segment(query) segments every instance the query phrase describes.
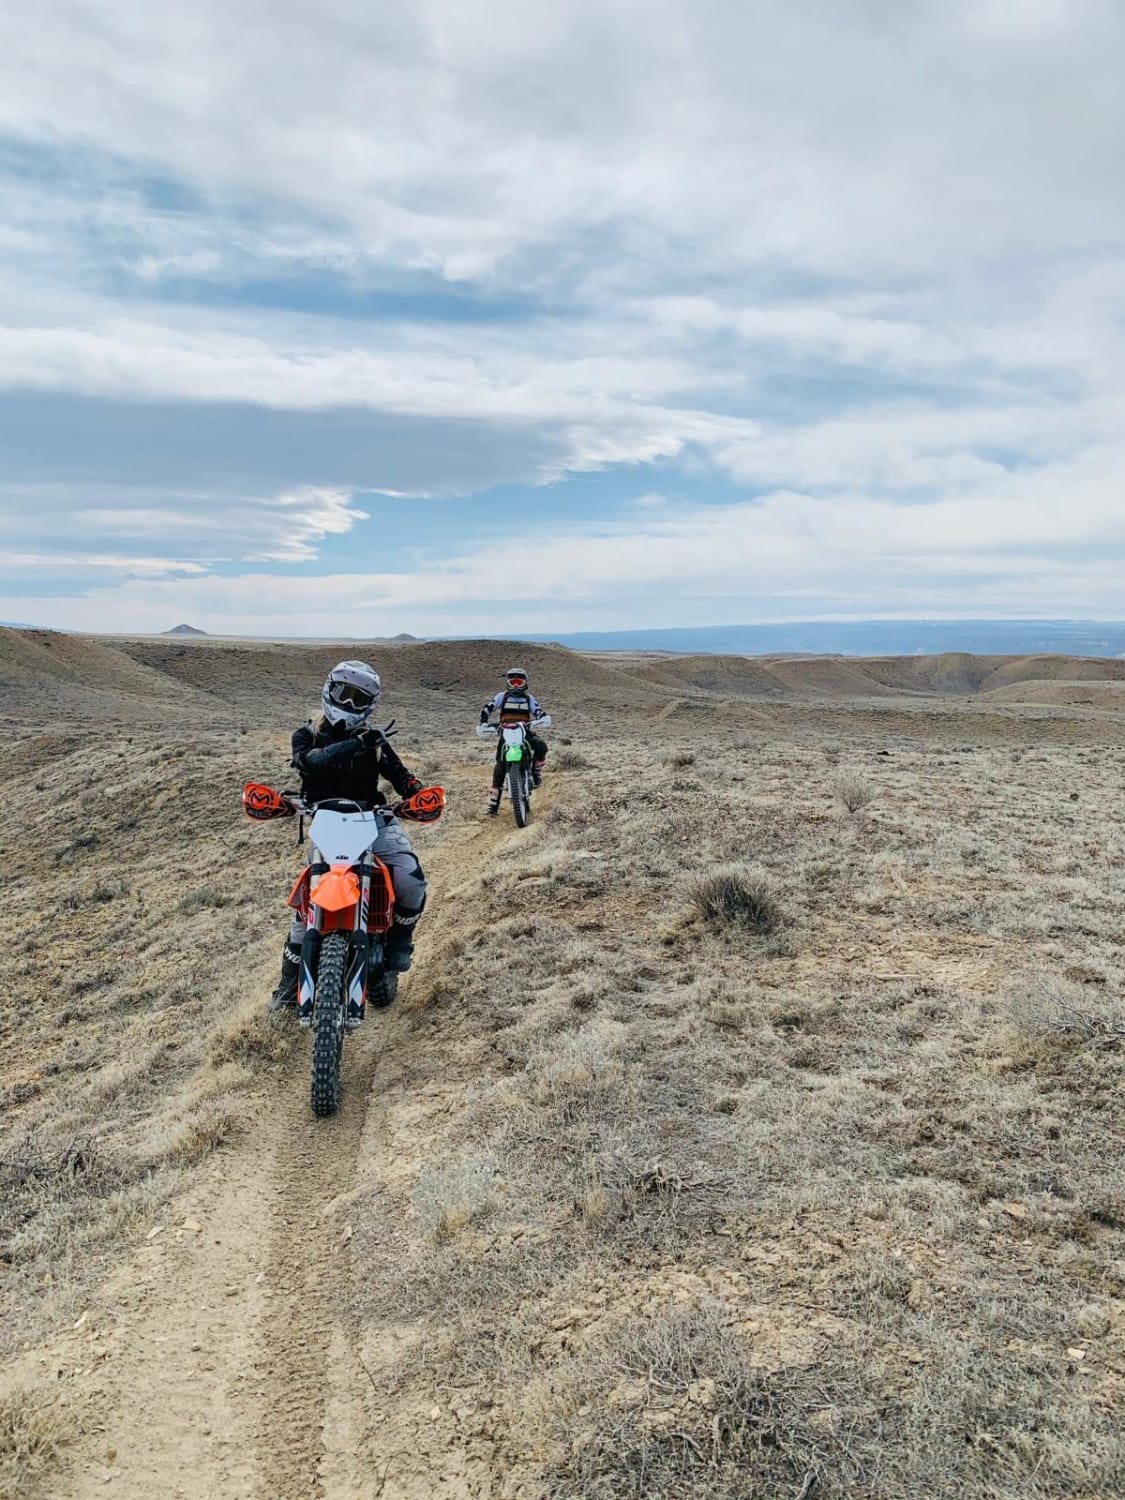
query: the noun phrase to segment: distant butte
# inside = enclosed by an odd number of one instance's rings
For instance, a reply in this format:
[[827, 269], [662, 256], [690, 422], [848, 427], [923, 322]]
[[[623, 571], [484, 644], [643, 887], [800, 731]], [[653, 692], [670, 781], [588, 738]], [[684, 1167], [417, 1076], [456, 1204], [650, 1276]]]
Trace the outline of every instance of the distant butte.
[[180, 624], [163, 633], [166, 635], [174, 636], [181, 635], [200, 636], [207, 635], [205, 631], [187, 624]]

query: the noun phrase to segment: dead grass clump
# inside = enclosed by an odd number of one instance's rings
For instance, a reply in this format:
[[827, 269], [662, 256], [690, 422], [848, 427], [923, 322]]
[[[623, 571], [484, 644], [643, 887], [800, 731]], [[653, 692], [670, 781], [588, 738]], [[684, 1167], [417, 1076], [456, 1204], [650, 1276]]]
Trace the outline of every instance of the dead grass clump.
[[822, 1461], [809, 1418], [818, 1398], [803, 1374], [774, 1375], [754, 1367], [747, 1342], [735, 1332], [721, 1306], [666, 1309], [608, 1332], [529, 1390], [529, 1424], [549, 1432], [557, 1452], [545, 1475], [547, 1495], [574, 1500], [674, 1500], [690, 1495], [698, 1500], [761, 1499], [811, 1493]]
[[91, 1137], [77, 1137], [52, 1150], [39, 1135], [29, 1131], [8, 1155], [0, 1159], [0, 1198], [10, 1206], [19, 1194], [30, 1194], [45, 1191], [55, 1197], [79, 1191], [102, 1195], [119, 1187], [126, 1177], [119, 1164], [109, 1159]]
[[558, 770], [567, 771], [589, 769], [590, 761], [579, 751], [567, 748], [563, 748], [555, 751], [550, 760], [551, 768]]
[[176, 906], [176, 910], [183, 915], [191, 915], [201, 911], [221, 909], [229, 904], [229, 897], [225, 892], [214, 886], [205, 886], [181, 897]]
[[774, 933], [782, 924], [783, 914], [774, 883], [769, 875], [761, 871], [733, 869], [697, 879], [692, 889], [693, 901], [699, 913], [707, 922], [742, 927], [764, 934]]
[[110, 904], [128, 894], [129, 886], [123, 879], [99, 880], [81, 889], [65, 892], [58, 903], [63, 910], [72, 912], [80, 910], [84, 907]]
[[195, 1166], [235, 1135], [243, 1124], [243, 1116], [232, 1099], [219, 1097], [205, 1100], [184, 1117], [174, 1120], [153, 1140], [150, 1154], [153, 1159], [172, 1161], [180, 1166]]
[[103, 1269], [105, 1253], [133, 1233], [165, 1186], [148, 1167], [126, 1155], [107, 1152], [94, 1138], [81, 1136], [53, 1140], [46, 1131], [29, 1131], [0, 1158], [0, 1263], [6, 1270], [0, 1290], [0, 1349], [22, 1336], [26, 1319], [46, 1307], [52, 1317], [66, 1314], [73, 1296]]
[[88, 851], [98, 847], [101, 842], [97, 831], [75, 836], [68, 844], [56, 849], [54, 857], [56, 864], [64, 864], [72, 862], [76, 854]]
[[427, 1234], [440, 1243], [448, 1242], [465, 1226], [482, 1216], [493, 1200], [498, 1167], [497, 1159], [491, 1152], [481, 1156], [469, 1156], [446, 1167], [423, 1169], [411, 1195], [412, 1208]]
[[547, 1050], [535, 1054], [528, 1060], [527, 1071], [530, 1080], [529, 1097], [538, 1105], [563, 1105], [569, 1113], [581, 1100], [603, 1094], [618, 1087], [623, 1079], [622, 1063], [617, 1054], [615, 1028], [596, 1021], [584, 1029], [560, 1039]]
[[665, 764], [674, 769], [685, 769], [694, 765], [696, 761], [696, 755], [694, 751], [681, 750], [670, 753], [665, 759]]
[[209, 1057], [215, 1065], [239, 1063], [254, 1071], [276, 1068], [286, 1062], [301, 1034], [291, 1014], [282, 1012], [271, 1015], [256, 1010], [234, 1017], [212, 1038]]
[[1089, 988], [1043, 975], [1032, 975], [1023, 981], [1014, 997], [1012, 1009], [1018, 1028], [1031, 1036], [1048, 1037], [1075, 1044], [1114, 1042], [1125, 1038], [1125, 1008], [1119, 1000], [1101, 993], [1091, 993]]
[[875, 794], [870, 784], [857, 775], [848, 773], [836, 777], [832, 784], [833, 792], [849, 813], [855, 813], [871, 802]]
[[0, 1500], [19, 1500], [30, 1495], [44, 1475], [58, 1464], [61, 1450], [71, 1435], [72, 1425], [56, 1394], [45, 1386], [20, 1384], [0, 1392]]

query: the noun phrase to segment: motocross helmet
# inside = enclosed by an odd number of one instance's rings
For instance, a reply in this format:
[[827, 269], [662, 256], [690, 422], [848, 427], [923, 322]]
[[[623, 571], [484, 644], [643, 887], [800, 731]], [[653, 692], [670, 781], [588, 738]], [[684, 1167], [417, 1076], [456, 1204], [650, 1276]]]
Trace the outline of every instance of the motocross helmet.
[[322, 704], [325, 717], [332, 724], [343, 723], [349, 729], [354, 730], [364, 723], [376, 706], [381, 693], [381, 682], [378, 674], [368, 663], [349, 659], [333, 668], [325, 682], [322, 693]]
[[508, 669], [505, 675], [507, 686], [516, 691], [525, 691], [529, 685], [529, 675], [526, 669], [518, 667]]

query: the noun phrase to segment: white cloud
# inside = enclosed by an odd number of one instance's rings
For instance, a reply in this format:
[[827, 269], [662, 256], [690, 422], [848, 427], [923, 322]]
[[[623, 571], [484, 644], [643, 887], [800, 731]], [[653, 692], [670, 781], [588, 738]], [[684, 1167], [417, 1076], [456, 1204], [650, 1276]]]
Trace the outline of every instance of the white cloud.
[[941, 0], [891, 7], [874, 0], [798, 0], [746, 7], [731, 0], [520, 0], [333, 1], [312, 9], [296, 0], [200, 0], [189, 8], [40, 0], [32, 15], [7, 10], [0, 34], [0, 127], [49, 141], [74, 140], [154, 162], [222, 195], [256, 194], [336, 227], [335, 240], [392, 264], [437, 267], [449, 276], [486, 274], [508, 257], [591, 227], [628, 228], [660, 257], [660, 235], [704, 248], [707, 265], [794, 262], [840, 271], [931, 266], [1023, 245], [1056, 246], [1120, 231], [1124, 207], [1113, 207], [1125, 106], [1118, 80], [1125, 16], [1114, 0], [1069, 0], [1064, 8]]
[[[1010, 476], [996, 490], [909, 506], [860, 493], [825, 498], [780, 490], [753, 502], [703, 508], [638, 507], [628, 520], [579, 529], [558, 527], [499, 541], [411, 571], [286, 578], [280, 575], [129, 582], [50, 609], [57, 622], [85, 629], [112, 619], [115, 629], [163, 629], [167, 617], [187, 618], [214, 632], [322, 634], [325, 612], [347, 623], [346, 634], [421, 633], [511, 628], [566, 629], [607, 598], [636, 611], [642, 623], [705, 623], [716, 615], [749, 621], [829, 612], [941, 614], [969, 608], [975, 614], [1066, 614], [1080, 596], [1085, 614], [1106, 616], [1120, 610], [1120, 576], [1125, 563], [1125, 510], [1119, 503], [1122, 450], [1106, 450], [1022, 479]], [[46, 606], [29, 596], [13, 603], [21, 618], [40, 619]]]
[[[189, 7], [41, 0], [29, 13], [0, 12], [0, 131], [27, 160], [0, 180], [0, 403], [28, 392], [157, 408], [227, 404], [322, 416], [353, 408], [391, 424], [429, 423], [408, 473], [371, 444], [354, 460], [324, 446], [296, 472], [247, 484], [225, 450], [199, 483], [163, 476], [109, 487], [81, 474], [58, 480], [0, 466], [0, 512], [18, 536], [3, 568], [40, 575], [53, 566], [150, 575], [89, 597], [124, 613], [214, 611], [233, 621], [276, 609], [261, 580], [154, 577], [169, 568], [249, 561], [306, 562], [362, 519], [353, 492], [440, 494], [646, 464], [669, 503], [631, 506], [628, 522], [586, 538], [564, 522], [509, 555], [567, 609], [634, 592], [639, 610], [664, 597], [856, 600], [980, 590], [990, 570], [1007, 600], [1108, 598], [1101, 563], [1119, 549], [1125, 395], [1125, 202], [1119, 188], [1125, 125], [1125, 11], [1116, 0], [788, 0], [750, 6], [726, 0], [346, 0], [199, 0]], [[486, 563], [460, 543], [442, 566], [377, 580], [382, 606], [356, 592], [357, 610], [484, 611]], [[319, 275], [373, 300], [360, 314], [238, 304], [237, 290]], [[448, 463], [456, 427], [487, 431], [510, 461]], [[426, 309], [438, 277], [482, 309], [474, 320]], [[695, 477], [722, 490], [722, 506], [677, 502]], [[284, 594], [315, 619], [314, 583]]]
[[[171, 493], [155, 498], [148, 489], [116, 487], [89, 492], [83, 487], [35, 485], [23, 487], [0, 486], [0, 526], [8, 537], [18, 536], [29, 544], [19, 548], [0, 548], [0, 571], [65, 569], [130, 574], [142, 577], [158, 574], [201, 573], [218, 563], [264, 561], [298, 563], [315, 559], [319, 542], [329, 536], [344, 535], [367, 516], [354, 506], [348, 491], [306, 488], [265, 497]], [[147, 554], [143, 549], [155, 543], [176, 554], [172, 557]], [[107, 536], [117, 541], [117, 552], [102, 549]]]

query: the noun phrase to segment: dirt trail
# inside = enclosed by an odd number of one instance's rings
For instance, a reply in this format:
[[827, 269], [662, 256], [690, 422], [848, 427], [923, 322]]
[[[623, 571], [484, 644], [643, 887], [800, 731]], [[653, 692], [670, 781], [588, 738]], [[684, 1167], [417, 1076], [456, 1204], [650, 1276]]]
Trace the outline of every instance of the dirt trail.
[[[93, 1495], [200, 1497], [345, 1500], [378, 1491], [378, 1475], [358, 1471], [354, 1456], [365, 1421], [369, 1382], [338, 1314], [349, 1268], [347, 1206], [362, 1145], [367, 1156], [378, 1139], [384, 1106], [378, 1080], [394, 1076], [396, 1054], [410, 1045], [411, 1019], [401, 1002], [387, 1014], [374, 1013], [346, 1050], [341, 1111], [332, 1121], [314, 1121], [308, 1111], [307, 1047], [299, 1046], [284, 1080], [262, 1086], [252, 1100], [252, 1125], [234, 1148], [222, 1152], [158, 1230], [103, 1289], [92, 1310], [90, 1325], [59, 1345], [59, 1359], [75, 1365], [76, 1347], [95, 1325], [103, 1354], [91, 1385], [87, 1431], [51, 1491], [60, 1500], [86, 1500]], [[412, 983], [424, 975], [426, 956], [445, 936], [444, 901], [500, 837], [512, 833], [510, 818], [485, 825], [472, 810], [483, 781], [478, 769], [452, 778], [458, 805], [470, 809], [422, 852], [434, 902]]]

